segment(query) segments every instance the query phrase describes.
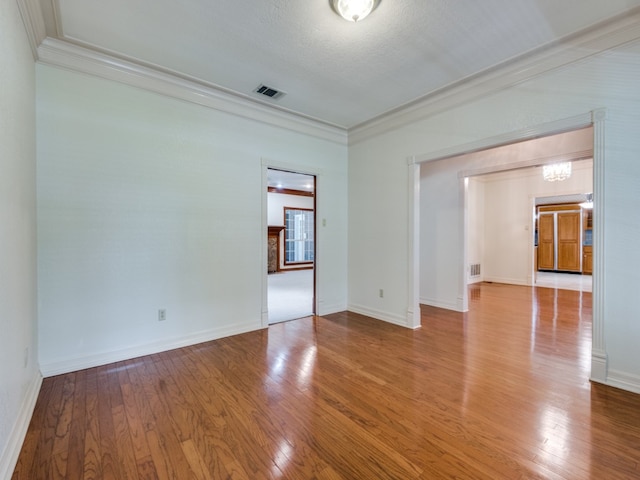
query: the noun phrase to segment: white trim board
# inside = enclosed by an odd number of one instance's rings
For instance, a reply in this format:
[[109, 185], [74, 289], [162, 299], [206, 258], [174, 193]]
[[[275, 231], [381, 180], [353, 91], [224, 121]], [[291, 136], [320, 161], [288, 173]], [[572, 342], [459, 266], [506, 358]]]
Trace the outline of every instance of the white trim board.
[[413, 327], [407, 324], [407, 318], [387, 312], [360, 305], [352, 304], [348, 304], [348, 311], [359, 314], [389, 323], [399, 326], [413, 328]]
[[640, 394], [640, 376], [634, 375], [619, 371], [615, 370], [609, 370], [606, 383], [607, 385]]

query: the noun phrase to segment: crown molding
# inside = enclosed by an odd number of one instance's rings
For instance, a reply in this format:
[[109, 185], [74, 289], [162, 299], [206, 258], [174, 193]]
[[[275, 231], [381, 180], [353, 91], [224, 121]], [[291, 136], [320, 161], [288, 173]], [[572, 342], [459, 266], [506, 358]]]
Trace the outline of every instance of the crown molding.
[[153, 66], [147, 66], [137, 61], [123, 59], [74, 44], [68, 41], [47, 37], [42, 9], [38, 0], [16, 0], [35, 59], [41, 63], [101, 77], [253, 120], [344, 145], [352, 145], [371, 137], [385, 133], [495, 92], [511, 87], [545, 73], [640, 39], [640, 8], [635, 8], [631, 12], [536, 50], [524, 57], [519, 57], [440, 89], [377, 117], [347, 129], [293, 112], [230, 93], [217, 86]]
[[524, 57], [519, 57], [435, 91], [421, 98], [392, 110], [378, 117], [349, 128], [349, 146], [371, 137], [391, 131], [485, 96], [494, 92], [508, 88], [548, 72], [602, 53], [606, 51], [640, 39], [640, 8], [635, 8], [631, 12], [607, 22], [593, 27], [536, 50]]
[[38, 47], [45, 38], [46, 34], [44, 19], [40, 5], [37, 0], [16, 0], [30, 45], [34, 59], [37, 60], [38, 52]]
[[37, 58], [39, 63], [83, 73], [135, 87], [235, 115], [252, 120], [311, 136], [343, 145], [347, 145], [347, 130], [334, 126], [290, 112], [285, 111], [225, 92], [214, 86], [199, 82], [193, 79], [180, 77], [174, 73], [163, 71], [86, 48], [65, 41], [46, 37], [42, 41], [37, 49]]

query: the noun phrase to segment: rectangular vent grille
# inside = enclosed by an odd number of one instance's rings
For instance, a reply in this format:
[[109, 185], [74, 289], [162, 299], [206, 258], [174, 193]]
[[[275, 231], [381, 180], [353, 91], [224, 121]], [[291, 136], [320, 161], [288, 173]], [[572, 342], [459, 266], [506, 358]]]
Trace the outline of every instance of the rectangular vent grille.
[[266, 96], [272, 99], [277, 99], [283, 96], [284, 92], [280, 91], [268, 86], [261, 84], [254, 91], [259, 94]]
[[471, 264], [470, 267], [470, 276], [475, 277], [480, 276], [481, 269], [479, 263], [475, 264]]

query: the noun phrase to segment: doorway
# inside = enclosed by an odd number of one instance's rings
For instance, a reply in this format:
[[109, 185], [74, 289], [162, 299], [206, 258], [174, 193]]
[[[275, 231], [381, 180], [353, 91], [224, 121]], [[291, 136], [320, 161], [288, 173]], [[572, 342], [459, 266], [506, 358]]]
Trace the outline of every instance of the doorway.
[[[535, 286], [541, 287], [592, 292], [593, 212], [593, 193], [540, 196], [535, 198], [535, 208], [533, 212], [534, 224], [534, 254], [533, 277]], [[591, 175], [582, 185], [583, 189], [588, 192], [592, 187], [592, 165], [587, 165]]]
[[[419, 304], [431, 299], [425, 289], [425, 277], [419, 274], [429, 267], [439, 282], [432, 285], [439, 288], [435, 290], [432, 305], [439, 301], [445, 308], [449, 305], [460, 311], [468, 311], [467, 275], [469, 264], [464, 246], [465, 226], [468, 205], [465, 193], [465, 182], [467, 177], [489, 172], [543, 164], [542, 159], [526, 160], [513, 157], [483, 159], [477, 155], [494, 147], [537, 138], [543, 139], [561, 132], [576, 132], [588, 128], [592, 129], [589, 133], [593, 166], [593, 195], [598, 201], [594, 203], [593, 216], [593, 308], [591, 367], [591, 379], [605, 384], [607, 376], [607, 354], [604, 342], [604, 306], [603, 299], [604, 285], [601, 273], [604, 267], [603, 242], [603, 221], [601, 212], [605, 210], [604, 185], [604, 132], [606, 121], [606, 110], [602, 109], [509, 133], [448, 149], [411, 157], [409, 163], [409, 182], [412, 187], [412, 194], [409, 204], [409, 253], [407, 261], [409, 276], [409, 311], [419, 311]], [[425, 239], [423, 210], [431, 208], [429, 202], [424, 201], [424, 190], [443, 194], [447, 201], [436, 198], [437, 205], [453, 205], [451, 211], [458, 212], [452, 220], [440, 212], [433, 214], [430, 223], [434, 233]], [[455, 158], [461, 159], [452, 175], [451, 169], [438, 171], [438, 164], [448, 163], [437, 161]], [[436, 174], [427, 176], [431, 182], [426, 185], [424, 168], [427, 164], [433, 166], [429, 169]], [[419, 316], [415, 314], [409, 326], [419, 326]], [[578, 158], [588, 158], [577, 151], [573, 150], [572, 160]], [[424, 248], [427, 241], [433, 243], [433, 248]], [[521, 228], [532, 228], [530, 224], [521, 224]], [[438, 251], [437, 259], [429, 253]], [[565, 161], [554, 157], [553, 161]], [[472, 159], [465, 155], [473, 155]]]
[[[575, 290], [591, 291], [591, 270], [582, 256], [591, 252], [592, 238], [592, 223], [587, 221], [587, 213], [591, 219], [591, 211], [583, 207], [593, 188], [593, 162], [591, 158], [572, 160], [573, 173], [564, 180], [552, 182], [544, 179], [542, 166], [526, 167], [492, 173], [469, 176], [465, 182], [466, 217], [465, 222], [465, 250], [468, 265], [465, 274], [467, 285], [484, 281], [508, 284], [565, 288]], [[550, 149], [545, 161], [552, 161], [554, 151]]]
[[267, 323], [271, 324], [301, 318], [315, 314], [315, 269], [316, 247], [316, 175], [281, 169], [267, 168]]

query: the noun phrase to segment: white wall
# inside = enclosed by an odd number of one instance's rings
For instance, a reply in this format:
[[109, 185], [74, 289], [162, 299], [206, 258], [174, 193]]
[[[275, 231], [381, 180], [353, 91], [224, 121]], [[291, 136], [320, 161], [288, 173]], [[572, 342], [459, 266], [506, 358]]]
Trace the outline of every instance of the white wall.
[[571, 177], [563, 182], [547, 182], [543, 180], [541, 167], [479, 177], [484, 184], [485, 192], [484, 215], [485, 223], [483, 231], [485, 235], [483, 256], [484, 280], [503, 283], [529, 285], [533, 284], [533, 216], [532, 207], [535, 197], [588, 193], [593, 191], [592, 160], [574, 162]]
[[467, 265], [477, 264], [481, 265], [480, 275], [471, 277], [468, 267], [467, 270], [467, 280], [468, 284], [480, 282], [484, 279], [484, 273], [486, 266], [486, 261], [484, 257], [485, 249], [485, 183], [479, 179], [483, 177], [469, 177], [467, 184], [467, 239], [466, 243], [467, 253]]
[[[328, 218], [327, 226], [318, 232], [318, 293], [321, 314], [346, 308], [346, 163], [347, 147], [101, 79], [40, 65], [37, 69], [38, 167], [38, 234], [40, 363], [45, 374], [63, 372], [176, 346], [261, 328], [262, 281], [266, 271], [266, 259], [262, 259], [264, 245], [262, 207], [267, 195], [262, 186], [263, 158], [318, 172], [318, 211]], [[167, 321], [158, 322], [157, 313], [161, 307], [167, 310]]]
[[460, 191], [464, 183], [456, 174], [451, 175], [452, 163], [456, 173], [461, 167], [461, 158], [456, 158], [451, 160], [434, 162], [423, 165], [421, 169], [420, 230], [420, 302], [426, 304], [448, 309], [463, 311], [463, 293], [458, 287], [461, 283], [464, 243], [461, 234], [462, 229], [461, 214], [464, 200]]
[[[640, 306], [635, 300], [640, 280], [640, 270], [628, 267], [640, 263], [640, 249], [635, 248], [635, 240], [640, 233], [640, 223], [629, 220], [637, 217], [636, 206], [639, 200], [640, 159], [640, 92], [637, 87], [640, 76], [640, 45], [636, 42], [540, 75], [510, 88], [477, 97], [470, 94], [448, 108], [430, 112], [428, 106], [412, 117], [421, 119], [369, 138], [364, 135], [349, 149], [349, 302], [355, 309], [375, 311], [390, 322], [404, 317], [409, 308], [407, 288], [410, 271], [407, 266], [409, 241], [408, 204], [410, 200], [407, 159], [415, 155], [423, 155], [455, 148], [490, 138], [587, 113], [595, 109], [606, 107], [604, 185], [605, 194], [604, 231], [606, 242], [602, 247], [605, 260], [604, 284], [605, 294], [604, 316], [606, 345], [609, 361], [608, 382], [615, 377], [621, 386], [640, 390], [640, 354], [636, 346], [640, 340]], [[443, 195], [430, 205], [422, 221], [427, 221], [427, 235], [435, 244], [420, 253], [434, 255], [425, 274], [434, 287], [434, 300], [444, 304], [456, 304], [459, 300], [459, 279], [450, 271], [462, 264], [461, 230], [459, 225], [445, 220], [447, 212], [461, 208], [457, 175], [460, 168], [434, 165], [432, 188]], [[392, 285], [384, 299], [378, 299], [376, 287], [381, 284]]]
[[35, 84], [34, 61], [16, 2], [4, 2], [0, 12], [0, 478], [10, 478], [29, 422], [41, 380], [37, 366], [36, 301], [36, 226], [35, 173]]
[[268, 192], [268, 225], [277, 226], [284, 226], [284, 207], [292, 207], [308, 209], [314, 209], [314, 197]]

